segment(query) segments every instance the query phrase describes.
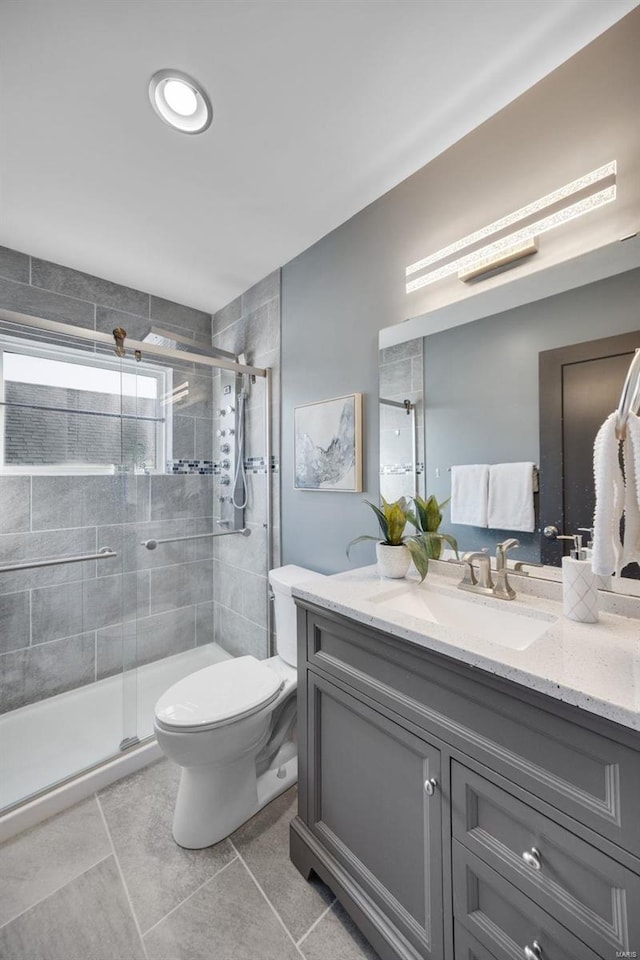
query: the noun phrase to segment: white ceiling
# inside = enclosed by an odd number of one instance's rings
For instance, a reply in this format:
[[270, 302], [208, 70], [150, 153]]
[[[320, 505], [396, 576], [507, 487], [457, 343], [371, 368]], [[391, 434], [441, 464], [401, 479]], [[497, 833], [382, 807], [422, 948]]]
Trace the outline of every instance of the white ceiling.
[[[203, 309], [215, 311], [275, 268], [282, 265], [437, 155], [559, 65], [637, 5], [638, 0], [54, 0], [1, 0], [0, 243]], [[185, 136], [161, 123], [149, 105], [147, 87], [152, 72], [173, 66], [193, 75], [206, 87], [214, 106], [214, 124], [201, 136]]]

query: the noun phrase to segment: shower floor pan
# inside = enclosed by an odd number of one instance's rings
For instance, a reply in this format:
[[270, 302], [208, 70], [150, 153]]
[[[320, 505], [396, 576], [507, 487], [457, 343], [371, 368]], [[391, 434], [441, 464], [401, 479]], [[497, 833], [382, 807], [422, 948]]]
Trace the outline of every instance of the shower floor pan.
[[[118, 756], [118, 745], [122, 738], [123, 710], [123, 680], [120, 674], [13, 711], [0, 716], [0, 816], [16, 803], [29, 799], [71, 777], [81, 776], [89, 768]], [[218, 644], [209, 644], [137, 668], [137, 736], [141, 741], [152, 736], [154, 708], [157, 699], [170, 685], [198, 669], [230, 657]], [[154, 741], [153, 751], [138, 767], [161, 755]], [[130, 771], [125, 770], [109, 779], [114, 779]], [[68, 804], [57, 804], [59, 809]]]

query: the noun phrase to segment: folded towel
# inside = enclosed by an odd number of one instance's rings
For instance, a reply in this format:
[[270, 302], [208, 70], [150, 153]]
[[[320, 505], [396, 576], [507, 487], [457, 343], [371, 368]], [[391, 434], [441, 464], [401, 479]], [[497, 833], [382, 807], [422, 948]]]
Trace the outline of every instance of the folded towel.
[[450, 510], [452, 523], [487, 528], [487, 512], [489, 469], [487, 464], [482, 465], [459, 465], [451, 467], [451, 501]]
[[616, 435], [616, 422], [617, 414], [613, 413], [608, 417], [599, 430], [594, 443], [594, 476], [596, 501], [593, 525], [592, 571], [601, 577], [620, 573], [622, 565], [622, 546], [620, 538], [620, 522], [624, 508], [625, 494], [625, 486], [619, 460], [619, 441]]
[[624, 515], [625, 519], [622, 567], [634, 561], [640, 563], [640, 418], [632, 413], [629, 413], [626, 426], [626, 438], [623, 444], [623, 450], [625, 481]]
[[488, 514], [488, 527], [492, 529], [528, 532], [534, 532], [535, 526], [534, 499], [533, 501], [535, 464], [531, 462], [518, 462], [491, 465], [489, 475]]

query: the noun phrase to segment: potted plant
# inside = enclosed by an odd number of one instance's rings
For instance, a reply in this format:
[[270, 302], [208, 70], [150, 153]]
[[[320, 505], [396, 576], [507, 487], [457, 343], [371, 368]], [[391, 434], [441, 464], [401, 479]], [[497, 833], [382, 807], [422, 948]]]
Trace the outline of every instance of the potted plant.
[[423, 535], [427, 548], [429, 559], [440, 559], [444, 541], [450, 545], [458, 557], [458, 549], [457, 540], [451, 535], [439, 532], [439, 528], [443, 518], [442, 510], [449, 503], [449, 499], [439, 504], [435, 496], [431, 495], [425, 500], [418, 496], [413, 498], [415, 513], [409, 519]]
[[408, 522], [418, 529], [418, 523], [411, 511], [405, 498], [390, 503], [381, 497], [381, 508], [368, 501], [363, 501], [370, 506], [376, 515], [383, 539], [370, 535], [362, 535], [351, 541], [346, 549], [349, 557], [351, 547], [359, 542], [367, 540], [376, 542], [376, 552], [380, 573], [386, 577], [397, 579], [405, 577], [412, 559], [423, 581], [427, 573], [429, 556], [428, 540], [421, 532], [408, 536], [404, 534]]

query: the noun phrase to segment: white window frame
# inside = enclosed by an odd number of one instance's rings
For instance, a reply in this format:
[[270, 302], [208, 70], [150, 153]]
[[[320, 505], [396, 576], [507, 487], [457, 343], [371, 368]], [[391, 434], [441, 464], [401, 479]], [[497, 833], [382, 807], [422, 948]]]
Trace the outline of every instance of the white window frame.
[[163, 398], [172, 395], [173, 369], [145, 362], [119, 358], [105, 354], [85, 351], [69, 346], [38, 343], [28, 340], [0, 335], [0, 475], [75, 475], [111, 475], [123, 472], [121, 464], [64, 463], [40, 465], [5, 464], [5, 404], [4, 353], [8, 352], [45, 359], [50, 359], [131, 374], [138, 374], [157, 379], [156, 444], [156, 463], [148, 469], [135, 471], [136, 473], [161, 474], [166, 473], [166, 462], [172, 458], [173, 417], [171, 404], [163, 405]]

